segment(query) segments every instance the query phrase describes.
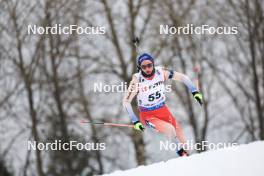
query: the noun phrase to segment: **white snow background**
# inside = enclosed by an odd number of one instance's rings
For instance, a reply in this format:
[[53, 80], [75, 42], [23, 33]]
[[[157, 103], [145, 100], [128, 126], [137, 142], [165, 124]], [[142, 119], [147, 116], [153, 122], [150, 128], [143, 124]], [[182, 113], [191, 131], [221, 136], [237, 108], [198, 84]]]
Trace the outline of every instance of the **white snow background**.
[[107, 176], [149, 176], [147, 175], [156, 176], [264, 176], [264, 141], [259, 141], [248, 144], [245, 144], [234, 147], [225, 148], [213, 151], [204, 152], [200, 154], [194, 154], [188, 157], [175, 158], [165, 162], [161, 162], [154, 164], [146, 166], [140, 166], [136, 168], [124, 171], [116, 171], [110, 174], [107, 174]]

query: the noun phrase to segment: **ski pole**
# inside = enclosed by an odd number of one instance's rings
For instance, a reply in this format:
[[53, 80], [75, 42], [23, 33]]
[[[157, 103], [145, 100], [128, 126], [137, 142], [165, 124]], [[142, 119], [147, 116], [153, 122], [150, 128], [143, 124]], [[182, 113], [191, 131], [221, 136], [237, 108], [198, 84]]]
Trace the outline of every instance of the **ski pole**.
[[[199, 78], [200, 66], [197, 66], [193, 68], [193, 70], [195, 73], [196, 74], [195, 83], [197, 90], [200, 91]], [[203, 104], [203, 103], [201, 102], [200, 104], [202, 108]]]
[[138, 37], [135, 37], [133, 40], [134, 45], [135, 45], [138, 56], [140, 54], [139, 45], [140, 41]]
[[[200, 90], [199, 78], [200, 66], [197, 66], [193, 68], [193, 72], [194, 71], [196, 76], [195, 81], [196, 87], [199, 92]], [[203, 108], [203, 104], [204, 103], [200, 104], [201, 106], [201, 110], [203, 114], [203, 110], [202, 106]]]
[[196, 75], [195, 82], [197, 90], [200, 91], [199, 80], [199, 76], [198, 76], [200, 69], [200, 67], [198, 66], [194, 67], [193, 69]]
[[86, 123], [94, 125], [100, 125], [109, 126], [124, 127], [134, 128], [134, 125], [125, 124], [113, 123], [102, 122], [98, 122], [88, 121], [82, 120], [81, 123]]

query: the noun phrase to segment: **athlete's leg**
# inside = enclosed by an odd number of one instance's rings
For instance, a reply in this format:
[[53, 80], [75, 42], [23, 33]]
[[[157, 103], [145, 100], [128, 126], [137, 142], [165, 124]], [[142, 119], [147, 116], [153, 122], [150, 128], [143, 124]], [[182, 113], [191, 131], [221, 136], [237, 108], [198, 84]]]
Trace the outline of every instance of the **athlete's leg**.
[[176, 132], [174, 126], [172, 124], [161, 119], [159, 119], [159, 116], [163, 113], [159, 110], [153, 110], [155, 111], [140, 112], [140, 120], [144, 125], [157, 131], [157, 132], [165, 134], [166, 136], [171, 138], [176, 137]]
[[[182, 144], [186, 143], [186, 140], [182, 129], [179, 123], [178, 122], [176, 126], [174, 126], [174, 127], [176, 131], [176, 135], [178, 139], [180, 142], [180, 143], [184, 143]], [[173, 119], [175, 120], [174, 117]]]
[[147, 124], [145, 125], [157, 131], [158, 132], [163, 134], [170, 138], [174, 138], [176, 137], [176, 133], [175, 129], [172, 124], [169, 123], [165, 121], [155, 117], [147, 117], [146, 119], [145, 117], [145, 122], [143, 123]]
[[156, 114], [158, 115], [159, 119], [163, 120], [169, 123], [174, 127], [174, 131], [176, 132], [176, 137], [174, 138], [175, 142], [179, 145], [178, 148], [177, 152], [179, 156], [188, 156], [188, 152], [184, 150], [181, 146], [181, 144], [185, 144], [186, 142], [183, 132], [182, 128], [181, 127], [177, 122], [176, 120], [171, 113], [167, 107], [165, 106], [157, 113]]
[[[146, 112], [140, 113], [140, 120], [144, 125], [149, 127], [160, 133], [164, 134], [171, 139], [175, 140], [176, 144], [180, 145], [179, 143], [183, 144], [185, 143], [185, 139], [183, 135], [183, 133], [180, 126], [176, 123], [176, 121], [172, 116], [169, 111], [163, 109], [162, 111], [156, 112], [152, 114], [151, 112]], [[175, 151], [177, 152], [179, 156], [188, 156], [188, 153], [180, 146], [177, 147], [179, 148]], [[168, 118], [164, 118], [163, 115], [166, 114]], [[158, 112], [163, 112], [161, 113]], [[161, 114], [162, 114], [162, 118], [161, 115]]]
[[183, 131], [179, 123], [178, 124], [176, 120], [173, 116], [169, 110], [165, 105], [164, 107], [160, 109], [161, 110], [156, 113], [156, 114], [158, 118], [171, 124], [174, 128], [176, 133], [176, 137], [178, 138], [179, 142], [183, 144], [183, 143], [187, 143], [186, 142]]

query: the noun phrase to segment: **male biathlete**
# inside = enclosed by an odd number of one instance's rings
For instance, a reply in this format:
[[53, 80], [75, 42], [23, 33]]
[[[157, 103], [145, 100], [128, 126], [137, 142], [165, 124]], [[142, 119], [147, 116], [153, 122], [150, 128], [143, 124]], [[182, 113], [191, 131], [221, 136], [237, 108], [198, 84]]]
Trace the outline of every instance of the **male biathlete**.
[[[193, 96], [201, 105], [202, 103], [202, 95], [187, 76], [181, 73], [160, 67], [156, 67], [154, 64], [154, 60], [152, 56], [146, 53], [144, 53], [138, 57], [137, 61], [137, 65], [139, 69], [139, 72], [134, 74], [133, 75], [132, 79], [123, 99], [123, 105], [128, 113], [131, 120], [134, 125], [134, 129], [144, 132], [144, 125], [153, 129], [170, 137], [177, 138], [178, 141], [183, 144], [186, 142], [184, 137], [183, 132], [179, 124], [173, 116], [167, 107], [165, 103], [165, 89], [164, 82], [170, 79], [182, 82], [186, 85]], [[132, 108], [131, 103], [136, 94], [137, 96], [137, 102], [140, 118], [140, 119], [136, 116]], [[176, 152], [181, 156], [188, 156], [188, 152], [182, 148]]]

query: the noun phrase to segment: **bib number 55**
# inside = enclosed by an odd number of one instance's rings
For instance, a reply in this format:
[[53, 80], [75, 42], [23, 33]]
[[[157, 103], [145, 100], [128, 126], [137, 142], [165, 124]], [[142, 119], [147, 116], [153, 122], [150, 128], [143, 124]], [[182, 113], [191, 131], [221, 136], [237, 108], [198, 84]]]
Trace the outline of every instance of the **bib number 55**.
[[160, 91], [158, 91], [154, 93], [149, 95], [148, 97], [148, 101], [155, 101], [153, 100], [158, 99], [162, 96], [161, 95]]

